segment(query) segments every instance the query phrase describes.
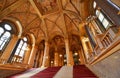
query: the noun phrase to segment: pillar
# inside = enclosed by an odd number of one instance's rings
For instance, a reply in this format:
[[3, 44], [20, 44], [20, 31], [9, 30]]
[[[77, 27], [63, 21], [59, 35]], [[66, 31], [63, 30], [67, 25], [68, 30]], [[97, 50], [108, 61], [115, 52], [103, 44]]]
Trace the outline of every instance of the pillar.
[[44, 54], [43, 58], [42, 67], [46, 67], [47, 65], [48, 58], [49, 54], [49, 45], [47, 41], [45, 41], [45, 43]]
[[50, 57], [48, 53], [47, 58], [48, 56], [46, 63], [46, 67], [50, 67]]
[[70, 50], [70, 61], [72, 65], [74, 65], [73, 54], [72, 50], [71, 52]]
[[88, 41], [88, 38], [82, 37], [81, 37], [83, 49], [85, 54], [85, 57], [88, 61], [89, 55], [88, 49], [86, 45], [86, 41]]
[[90, 41], [92, 47], [94, 48], [96, 45], [94, 37], [89, 27], [90, 26], [85, 25], [85, 29]]
[[39, 67], [43, 66], [42, 65], [43, 60], [44, 52], [45, 51], [41, 50], [41, 53], [39, 61]]
[[63, 64], [64, 58], [62, 54], [60, 54], [59, 57], [58, 62], [59, 66], [63, 66]]
[[24, 61], [23, 62], [24, 64], [28, 64], [28, 61], [30, 56], [31, 50], [30, 45], [26, 46], [28, 47], [26, 51], [25, 52]]
[[28, 63], [32, 68], [34, 65], [35, 56], [37, 51], [37, 46], [33, 45], [32, 46], [32, 47], [29, 60]]
[[73, 62], [72, 61], [73, 57], [71, 57], [71, 54], [69, 50], [69, 43], [68, 39], [65, 39], [65, 41], [66, 53], [67, 62], [67, 66], [72, 66], [73, 64], [72, 65]]
[[34, 66], [35, 68], [39, 67], [39, 61], [40, 55], [40, 51], [37, 51], [35, 57], [34, 62]]
[[3, 53], [1, 57], [0, 58], [1, 59], [5, 60], [3, 61], [6, 62], [7, 62], [9, 58], [12, 53], [13, 49], [15, 48], [16, 44], [19, 39], [19, 37], [15, 35], [12, 35], [11, 39], [9, 43]]
[[58, 66], [59, 64], [58, 63], [59, 59], [59, 55], [58, 52], [55, 52], [54, 55], [54, 66]]
[[84, 55], [82, 50], [78, 50], [79, 56], [80, 65], [81, 64], [85, 64], [85, 60]]

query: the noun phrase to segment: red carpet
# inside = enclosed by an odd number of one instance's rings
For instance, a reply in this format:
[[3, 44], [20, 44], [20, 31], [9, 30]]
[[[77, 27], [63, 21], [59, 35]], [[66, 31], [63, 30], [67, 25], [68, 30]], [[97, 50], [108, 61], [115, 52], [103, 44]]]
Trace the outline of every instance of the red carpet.
[[[67, 70], [70, 71], [68, 70], [69, 68], [69, 66], [67, 67], [68, 69], [65, 69], [64, 67], [64, 69], [60, 67], [50, 67], [43, 69], [39, 68], [35, 69], [37, 68], [28, 70], [26, 72], [19, 74], [9, 77], [6, 78], [99, 78], [97, 77], [84, 65], [76, 65], [78, 66], [73, 66], [73, 69], [69, 70], [71, 71], [73, 71], [68, 73]], [[64, 73], [60, 74], [59, 70], [64, 70]], [[57, 74], [57, 77], [54, 76]], [[61, 75], [58, 75], [59, 74]]]
[[79, 65], [77, 66], [73, 66], [73, 78], [99, 78], [97, 77], [84, 65]]
[[54, 75], [59, 71], [61, 67], [48, 67], [48, 68], [42, 71], [31, 77], [32, 78], [53, 78]]

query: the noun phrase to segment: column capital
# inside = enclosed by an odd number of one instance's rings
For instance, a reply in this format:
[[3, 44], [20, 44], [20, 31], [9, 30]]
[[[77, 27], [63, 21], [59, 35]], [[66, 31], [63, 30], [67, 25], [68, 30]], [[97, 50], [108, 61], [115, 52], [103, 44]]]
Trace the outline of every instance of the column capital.
[[49, 45], [49, 42], [47, 41], [45, 41], [44, 45], [45, 43], [45, 46]]
[[33, 45], [31, 46], [35, 48], [33, 49], [38, 49], [38, 46], [37, 45]]
[[69, 39], [67, 38], [64, 39], [65, 43], [69, 43]]

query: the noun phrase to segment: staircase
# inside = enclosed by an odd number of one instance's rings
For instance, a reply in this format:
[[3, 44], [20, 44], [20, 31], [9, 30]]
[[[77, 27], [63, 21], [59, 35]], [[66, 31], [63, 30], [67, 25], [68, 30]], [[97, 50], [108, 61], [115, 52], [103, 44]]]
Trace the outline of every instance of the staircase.
[[73, 78], [98, 78], [84, 65], [79, 65], [81, 66], [77, 65], [79, 66], [73, 66]]
[[93, 74], [85, 65], [78, 65], [76, 66], [65, 66], [55, 67], [41, 68], [35, 68], [28, 70], [24, 72], [23, 73], [8, 77], [6, 78], [99, 78]]

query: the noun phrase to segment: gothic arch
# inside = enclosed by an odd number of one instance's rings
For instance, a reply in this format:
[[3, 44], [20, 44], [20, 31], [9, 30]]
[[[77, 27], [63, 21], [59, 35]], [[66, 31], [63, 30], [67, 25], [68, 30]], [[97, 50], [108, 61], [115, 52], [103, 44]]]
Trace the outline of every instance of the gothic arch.
[[7, 22], [5, 21], [7, 21], [12, 24], [14, 25], [12, 26], [16, 26], [14, 28], [15, 34], [19, 37], [21, 37], [22, 33], [22, 26], [19, 20], [15, 18], [11, 17], [7, 17], [2, 20], [3, 21]]
[[58, 35], [64, 38], [64, 35], [62, 33], [58, 32], [53, 32], [49, 39], [51, 39], [48, 41], [51, 41], [54, 37]]

